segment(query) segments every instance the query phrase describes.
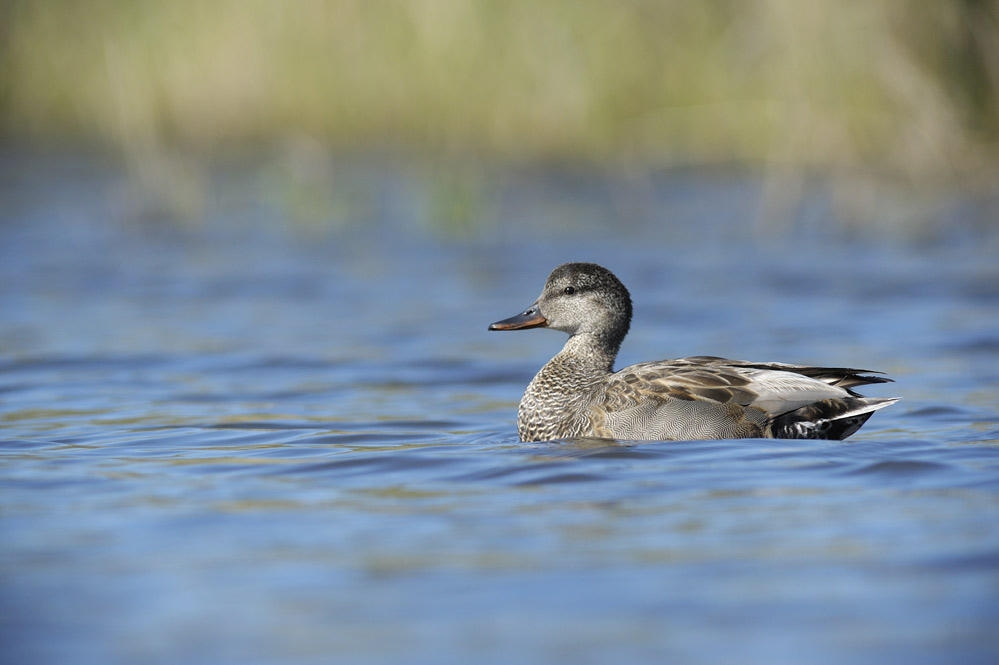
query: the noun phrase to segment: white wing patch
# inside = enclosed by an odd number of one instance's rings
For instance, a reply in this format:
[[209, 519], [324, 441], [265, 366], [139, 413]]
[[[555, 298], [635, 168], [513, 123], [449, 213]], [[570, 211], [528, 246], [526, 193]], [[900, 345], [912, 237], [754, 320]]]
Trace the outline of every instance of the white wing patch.
[[765, 410], [768, 414], [777, 415], [788, 412], [821, 400], [846, 397], [851, 394], [843, 388], [830, 385], [820, 380], [789, 372], [770, 370], [748, 369], [741, 373], [752, 381], [747, 387], [759, 395], [750, 405]]

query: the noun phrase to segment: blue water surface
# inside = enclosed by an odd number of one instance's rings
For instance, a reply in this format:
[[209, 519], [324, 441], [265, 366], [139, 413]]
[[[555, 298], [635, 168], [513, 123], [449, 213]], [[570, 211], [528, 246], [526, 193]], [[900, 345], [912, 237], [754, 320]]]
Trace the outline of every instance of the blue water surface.
[[[128, 197], [121, 169], [107, 160], [4, 157], [0, 247], [0, 659], [13, 663], [428, 663], [982, 663], [999, 661], [999, 232], [977, 204], [959, 198], [916, 233], [873, 217], [857, 229], [837, 219], [821, 189], [806, 195], [793, 227], [780, 231], [754, 222], [762, 185], [751, 177], [664, 173], [635, 183], [614, 174], [507, 173], [478, 185], [468, 217], [452, 216], [428, 181], [403, 169], [355, 168], [330, 184], [329, 207], [302, 216], [280, 201], [281, 181], [265, 171], [220, 169], [196, 211], [180, 218]], [[897, 383], [871, 386], [868, 395], [903, 397], [845, 442], [762, 440], [634, 443], [590, 440], [521, 444], [516, 435], [516, 406], [527, 381], [564, 341], [557, 332], [488, 333], [486, 326], [531, 304], [552, 267], [567, 260], [597, 261], [614, 270], [631, 289], [637, 314], [618, 363], [700, 354], [885, 370]]]

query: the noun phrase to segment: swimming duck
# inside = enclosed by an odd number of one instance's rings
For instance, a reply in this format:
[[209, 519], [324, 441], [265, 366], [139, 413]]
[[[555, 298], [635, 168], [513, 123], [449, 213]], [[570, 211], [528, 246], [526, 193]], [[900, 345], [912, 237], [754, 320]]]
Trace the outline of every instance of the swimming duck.
[[804, 366], [771, 362], [747, 362], [708, 356], [645, 362], [614, 371], [613, 364], [631, 323], [632, 303], [628, 290], [612, 272], [594, 263], [566, 263], [553, 269], [540, 296], [525, 312], [489, 325], [489, 330], [512, 330], [547, 327], [570, 335], [563, 349], [540, 370], [528, 386], [518, 408], [518, 433], [523, 442], [579, 437], [593, 437], [632, 440], [682, 440], [735, 438], [844, 439], [857, 431], [875, 411], [895, 403], [899, 398], [866, 398], [852, 390], [854, 386], [890, 382], [870, 370]]

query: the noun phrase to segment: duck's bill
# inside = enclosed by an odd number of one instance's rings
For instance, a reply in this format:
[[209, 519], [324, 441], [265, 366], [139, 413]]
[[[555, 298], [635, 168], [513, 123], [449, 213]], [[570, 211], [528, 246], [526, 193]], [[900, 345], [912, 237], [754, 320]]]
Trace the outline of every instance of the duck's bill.
[[491, 324], [488, 329], [491, 330], [516, 330], [547, 326], [547, 319], [541, 315], [538, 307], [534, 305], [526, 311], [517, 315]]

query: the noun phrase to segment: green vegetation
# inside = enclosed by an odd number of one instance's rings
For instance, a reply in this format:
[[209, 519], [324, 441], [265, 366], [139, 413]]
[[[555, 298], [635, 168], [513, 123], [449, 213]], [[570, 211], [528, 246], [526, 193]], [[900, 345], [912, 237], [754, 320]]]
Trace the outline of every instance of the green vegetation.
[[627, 160], [665, 164], [770, 162], [826, 166], [868, 165], [912, 176], [953, 176], [986, 169], [999, 155], [999, 9], [994, 1], [907, 2], [898, 0], [771, 0], [674, 2], [546, 0], [305, 1], [285, 3], [266, 0], [91, 0], [85, 3], [14, 0], [1, 11], [0, 126], [7, 137], [82, 137], [140, 152], [166, 145], [215, 148], [305, 134], [335, 147], [387, 146], [446, 154], [472, 153], [511, 158]]
[[[745, 215], [761, 234], [779, 234], [790, 228], [813, 173], [822, 175], [844, 231], [874, 226], [917, 238], [926, 224], [945, 224], [946, 193], [956, 185], [992, 201], [999, 172], [999, 2], [995, 0], [702, 0], [593, 2], [581, 0], [87, 0], [9, 0], [0, 7], [0, 137], [10, 144], [59, 143], [95, 145], [124, 155], [128, 178], [122, 207], [129, 216], [199, 220], [212, 185], [197, 156], [253, 153], [264, 198], [280, 207], [282, 216], [322, 227], [375, 217], [379, 204], [378, 177], [360, 179], [331, 155], [403, 155], [427, 195], [417, 216], [448, 235], [473, 232], [486, 222], [497, 185], [489, 163], [587, 164], [632, 175], [663, 167], [737, 166], [765, 173], [758, 209]], [[993, 228], [996, 218], [987, 202], [974, 225]], [[644, 205], [638, 183], [633, 208]]]

